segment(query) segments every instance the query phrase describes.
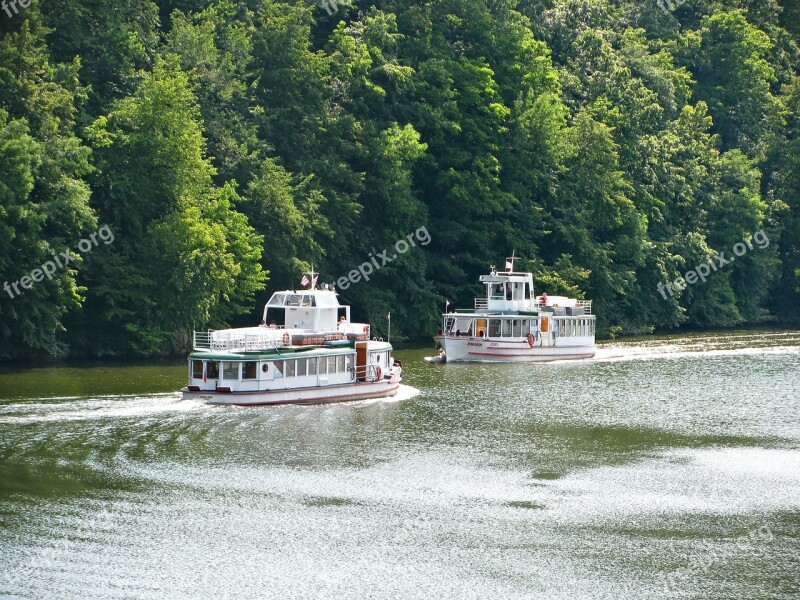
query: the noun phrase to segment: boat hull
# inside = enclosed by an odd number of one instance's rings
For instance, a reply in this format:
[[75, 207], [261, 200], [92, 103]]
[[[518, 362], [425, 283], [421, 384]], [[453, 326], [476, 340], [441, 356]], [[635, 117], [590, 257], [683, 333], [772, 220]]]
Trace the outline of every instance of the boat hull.
[[446, 362], [547, 362], [563, 360], [576, 360], [593, 358], [596, 352], [596, 347], [594, 343], [568, 345], [562, 346], [532, 346], [526, 341], [495, 341], [484, 338], [436, 336], [435, 341], [444, 350]]
[[317, 404], [342, 402], [389, 397], [396, 394], [400, 385], [400, 378], [393, 377], [382, 381], [340, 385], [334, 385], [318, 387], [277, 390], [267, 390], [247, 392], [222, 392], [207, 390], [194, 391], [187, 388], [181, 390], [183, 399], [201, 400], [210, 404], [222, 405], [253, 406], [291, 404]]

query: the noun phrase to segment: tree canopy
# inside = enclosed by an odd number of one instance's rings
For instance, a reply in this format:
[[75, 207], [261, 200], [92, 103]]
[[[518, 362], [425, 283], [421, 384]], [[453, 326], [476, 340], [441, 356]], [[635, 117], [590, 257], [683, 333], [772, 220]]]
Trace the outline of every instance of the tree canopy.
[[[689, 0], [666, 11], [654, 0], [446, 0], [337, 3], [336, 11], [308, 1], [254, 0], [68, 0], [33, 3], [12, 16], [0, 12], [0, 284], [0, 360], [42, 356], [159, 356], [185, 351], [191, 330], [255, 323], [271, 290], [298, 286], [301, 273], [313, 263], [324, 281], [334, 281], [424, 226], [431, 238], [376, 270], [373, 277], [339, 292], [380, 333], [391, 310], [394, 334], [414, 339], [432, 333], [445, 301], [466, 306], [479, 291], [477, 276], [515, 250], [522, 268], [535, 272], [537, 290], [595, 299], [599, 335], [636, 334], [685, 326], [714, 327], [796, 318], [800, 300], [800, 16], [796, 3], [780, 0]], [[748, 249], [695, 285], [677, 286], [664, 296], [657, 289], [742, 244]], [[68, 250], [74, 259], [31, 285], [19, 283]], [[106, 226], [114, 239], [85, 251], [78, 244]]]

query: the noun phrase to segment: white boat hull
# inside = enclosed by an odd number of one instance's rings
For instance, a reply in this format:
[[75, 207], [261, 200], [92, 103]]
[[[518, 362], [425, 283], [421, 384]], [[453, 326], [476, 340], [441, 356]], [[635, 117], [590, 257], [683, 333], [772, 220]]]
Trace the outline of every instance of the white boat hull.
[[560, 360], [575, 360], [592, 358], [596, 352], [596, 347], [592, 340], [582, 343], [575, 339], [571, 345], [558, 346], [530, 345], [527, 340], [517, 341], [500, 341], [483, 338], [443, 336], [435, 336], [435, 341], [444, 350], [446, 362], [546, 362]]
[[308, 404], [331, 403], [389, 397], [396, 394], [400, 385], [400, 377], [373, 382], [366, 382], [293, 389], [252, 391], [244, 392], [221, 392], [205, 390], [193, 391], [186, 388], [182, 390], [183, 399], [191, 399], [204, 401], [211, 404], [247, 406], [291, 404]]

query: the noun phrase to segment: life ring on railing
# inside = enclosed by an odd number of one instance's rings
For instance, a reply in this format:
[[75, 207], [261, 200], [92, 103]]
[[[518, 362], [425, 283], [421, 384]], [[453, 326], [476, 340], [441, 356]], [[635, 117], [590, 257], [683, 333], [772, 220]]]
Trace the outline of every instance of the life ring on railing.
[[382, 378], [382, 371], [380, 366], [376, 366], [375, 370], [377, 379], [379, 382]]
[[528, 343], [530, 348], [532, 348], [536, 340], [536, 338], [535, 334], [531, 332], [527, 336]]
[[290, 342], [290, 336], [288, 332], [285, 332], [283, 335], [282, 340], [284, 345], [288, 345]]

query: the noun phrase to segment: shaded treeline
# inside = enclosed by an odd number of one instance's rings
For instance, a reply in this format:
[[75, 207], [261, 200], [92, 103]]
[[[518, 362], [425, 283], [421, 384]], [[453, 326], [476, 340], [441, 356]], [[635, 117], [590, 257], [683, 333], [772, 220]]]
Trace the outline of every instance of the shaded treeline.
[[[539, 291], [594, 297], [600, 334], [632, 333], [686, 326], [714, 327], [790, 316], [798, 309], [800, 269], [800, 14], [792, 2], [784, 12], [775, 0], [691, 0], [667, 14], [652, 0], [456, 0], [355, 2], [332, 13], [307, 2], [208, 0], [37, 0], [0, 20], [0, 282], [17, 283], [68, 248], [74, 259], [39, 282], [0, 291], [0, 359], [42, 355], [156, 355], [184, 351], [191, 329], [257, 322], [267, 290], [298, 286], [301, 272], [313, 261], [325, 281], [335, 280], [424, 225], [432, 238], [341, 294], [380, 332], [391, 309], [394, 334], [413, 337], [432, 333], [446, 297], [459, 306], [471, 306], [479, 275], [513, 251], [527, 260], [516, 266], [535, 271]], [[656, 289], [761, 230], [770, 241], [666, 299]], [[79, 253], [77, 245], [105, 224], [115, 241]]]

